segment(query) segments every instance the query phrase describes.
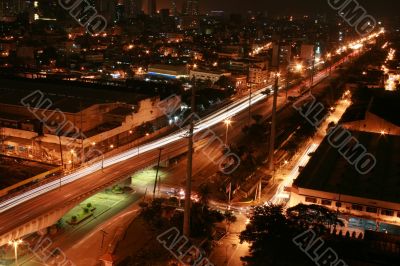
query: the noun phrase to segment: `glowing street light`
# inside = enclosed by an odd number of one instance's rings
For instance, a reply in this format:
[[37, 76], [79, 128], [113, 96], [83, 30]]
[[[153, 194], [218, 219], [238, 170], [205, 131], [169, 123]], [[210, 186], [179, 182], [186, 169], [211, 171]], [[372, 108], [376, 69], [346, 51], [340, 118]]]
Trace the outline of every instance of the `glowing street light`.
[[295, 68], [296, 72], [302, 72], [303, 68], [303, 65], [301, 63], [297, 63], [299, 64], [296, 64]]
[[18, 266], [18, 246], [24, 242], [20, 239], [16, 240], [13, 240], [8, 242], [9, 245], [14, 247], [15, 261], [15, 265]]
[[232, 123], [233, 122], [229, 119], [226, 119], [224, 122], [224, 123], [226, 127], [225, 141], [225, 145], [227, 145], [228, 139], [228, 133], [229, 127]]
[[70, 151], [71, 155], [71, 159], [70, 162], [72, 163], [70, 163], [73, 170], [74, 168], [74, 158], [75, 152], [72, 148]]

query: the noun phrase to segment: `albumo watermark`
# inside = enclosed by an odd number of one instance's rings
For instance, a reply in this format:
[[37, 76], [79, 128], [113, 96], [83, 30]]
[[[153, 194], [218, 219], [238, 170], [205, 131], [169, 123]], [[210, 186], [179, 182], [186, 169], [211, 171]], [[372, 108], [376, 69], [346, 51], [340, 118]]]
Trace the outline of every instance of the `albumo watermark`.
[[[42, 91], [36, 90], [20, 100], [21, 104], [29, 110], [33, 114], [35, 118], [39, 120], [48, 131], [60, 138], [64, 136], [64, 140], [68, 140], [67, 144], [62, 145], [66, 146], [66, 150], [73, 150], [80, 144], [82, 147], [83, 140], [87, 138], [80, 128], [76, 127], [59, 108], [53, 108], [54, 104], [52, 100], [46, 97]], [[90, 159], [100, 157], [104, 154], [101, 151], [91, 146], [88, 151], [82, 150], [81, 152], [81, 156], [75, 158], [81, 160], [81, 164]], [[76, 143], [78, 139], [81, 143]]]
[[208, 259], [208, 258], [203, 256], [203, 254], [199, 248], [192, 244], [188, 238], [180, 233], [180, 231], [175, 227], [173, 227], [161, 234], [157, 238], [158, 242], [164, 246], [178, 261], [184, 265], [197, 266], [214, 266]]
[[[350, 131], [340, 126], [337, 126], [332, 128], [328, 131], [327, 140], [330, 145], [338, 151], [349, 164], [353, 165], [360, 174], [365, 175], [372, 171], [376, 165], [377, 161], [375, 157], [370, 153], [368, 153], [366, 148], [354, 137]], [[326, 115], [322, 116], [323, 112], [326, 111], [325, 106], [321, 103], [317, 101], [315, 97], [311, 94], [312, 101], [306, 106], [299, 106], [295, 102], [292, 107], [297, 110], [311, 125], [318, 129], [322, 122], [326, 120], [329, 115], [329, 111]]]
[[107, 27], [107, 20], [103, 16], [99, 15], [95, 7], [93, 7], [89, 1], [85, 0], [58, 0], [59, 5], [66, 10], [70, 12], [68, 13], [82, 26], [86, 28], [87, 32], [93, 35], [103, 32]]
[[317, 238], [315, 233], [311, 228], [297, 236], [292, 240], [294, 244], [300, 248], [316, 265], [321, 266], [348, 266], [343, 260], [339, 258], [338, 254], [331, 248], [325, 246], [325, 241], [321, 237]]
[[[231, 151], [231, 150], [224, 142], [214, 131], [208, 128], [203, 131], [196, 130], [193, 136], [194, 142], [202, 140], [208, 140], [200, 151], [211, 161], [216, 165], [218, 165], [220, 171], [224, 174], [228, 175], [233, 173], [240, 165], [241, 161], [239, 156]], [[175, 117], [179, 112], [181, 108], [180, 101], [176, 100], [181, 98], [176, 95], [172, 95], [166, 99], [169, 104], [159, 104], [158, 107], [167, 117]], [[182, 121], [174, 121], [175, 125], [181, 129], [186, 131], [185, 125], [192, 119], [194, 123], [202, 121], [201, 120], [200, 116], [195, 113], [191, 113]], [[225, 151], [221, 158], [217, 155], [218, 151]], [[184, 113], [188, 111], [188, 109], [185, 109]]]
[[352, 26], [359, 35], [364, 36], [370, 33], [376, 28], [377, 22], [375, 18], [368, 14], [365, 8], [364, 8], [355, 0], [328, 0], [328, 4], [335, 10], [337, 10], [339, 15], [351, 26]]

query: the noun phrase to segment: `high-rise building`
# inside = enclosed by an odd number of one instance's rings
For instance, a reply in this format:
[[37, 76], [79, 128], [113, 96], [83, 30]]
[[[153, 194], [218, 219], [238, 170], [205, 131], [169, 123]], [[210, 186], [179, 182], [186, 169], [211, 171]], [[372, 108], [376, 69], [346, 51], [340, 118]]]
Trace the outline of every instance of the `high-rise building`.
[[157, 13], [157, 6], [156, 2], [158, 1], [155, 0], [147, 0], [147, 14], [150, 16], [155, 16]]
[[123, 0], [122, 3], [123, 1], [125, 16], [126, 18], [130, 18], [138, 16], [140, 13], [141, 15], [143, 2], [142, 0]]
[[9, 16], [14, 16], [26, 10], [26, 1], [20, 0], [1, 0], [0, 3], [0, 17]]
[[177, 12], [177, 7], [176, 0], [171, 0], [170, 5], [170, 12], [172, 16], [176, 16], [178, 15]]
[[183, 10], [183, 14], [188, 15], [194, 16], [199, 15], [200, 11], [199, 10], [199, 0], [186, 0], [184, 1]]
[[96, 8], [97, 12], [103, 16], [104, 16], [107, 21], [114, 21], [116, 18], [116, 9], [118, 1], [116, 0], [90, 0], [89, 2]]

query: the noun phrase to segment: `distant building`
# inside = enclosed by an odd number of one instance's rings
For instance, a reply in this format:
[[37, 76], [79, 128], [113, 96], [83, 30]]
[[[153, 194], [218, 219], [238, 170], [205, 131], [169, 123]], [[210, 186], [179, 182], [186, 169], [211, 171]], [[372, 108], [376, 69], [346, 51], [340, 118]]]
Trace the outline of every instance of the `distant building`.
[[125, 17], [128, 18], [132, 18], [137, 16], [142, 13], [142, 9], [143, 1], [141, 0], [125, 0], [123, 1], [124, 7]]
[[197, 16], [187, 15], [185, 15], [180, 17], [180, 26], [179, 24], [180, 29], [184, 30], [197, 29], [198, 29], [200, 25], [199, 24], [199, 17]]
[[262, 66], [256, 65], [252, 65], [249, 69], [249, 75], [248, 82], [252, 84], [259, 84], [266, 83], [268, 80], [268, 73], [269, 73], [267, 68]]
[[281, 48], [280, 53], [280, 57], [281, 63], [285, 65], [289, 65], [291, 63], [292, 51], [292, 46], [290, 45], [282, 45]]
[[166, 19], [170, 16], [170, 9], [161, 9], [160, 8], [159, 13], [161, 17], [161, 18], [165, 20]]
[[226, 46], [222, 47], [221, 51], [220, 51], [217, 53], [219, 58], [222, 59], [230, 59], [235, 60], [239, 59], [243, 56], [244, 50], [243, 52], [243, 47], [238, 45], [234, 45], [230, 46]]
[[247, 76], [245, 75], [232, 75], [231, 78], [232, 82], [233, 81], [236, 91], [243, 91], [247, 89]]
[[157, 13], [157, 1], [155, 0], [147, 0], [147, 15], [151, 16], [155, 16]]
[[222, 76], [230, 77], [231, 76], [231, 72], [212, 70], [200, 70], [195, 69], [197, 70], [190, 70], [190, 79], [192, 79], [194, 78], [198, 80], [202, 80], [204, 81], [209, 80], [213, 83], [217, 82]]
[[181, 12], [185, 15], [194, 16], [196, 16], [200, 14], [199, 7], [199, 0], [184, 0], [183, 8], [183, 12]]
[[[40, 152], [41, 156], [46, 155], [47, 160], [58, 163], [60, 159], [60, 141], [62, 145], [64, 158], [69, 158], [71, 149], [78, 151], [89, 148], [95, 144], [98, 149], [107, 149], [111, 144], [117, 146], [130, 138], [134, 130], [146, 123], [150, 123], [155, 130], [168, 125], [169, 108], [180, 105], [180, 97], [163, 98], [155, 93], [147, 95], [115, 90], [94, 89], [86, 87], [80, 87], [68, 86], [68, 90], [61, 84], [54, 84], [40, 83], [29, 81], [33, 86], [27, 90], [25, 82], [13, 82], [15, 89], [8, 89], [0, 88], [0, 128], [3, 140], [0, 152], [4, 151], [9, 155], [20, 157], [28, 155], [25, 151], [33, 149]], [[34, 111], [29, 109], [35, 107]]]
[[307, 61], [312, 61], [314, 57], [315, 52], [314, 49], [315, 46], [314, 45], [306, 44], [302, 44], [301, 47], [301, 51], [300, 58]]
[[261, 68], [265, 68], [268, 69], [268, 65], [269, 65], [268, 61], [260, 59], [252, 58], [247, 58], [245, 59], [229, 60], [227, 67], [230, 70], [243, 73], [248, 74], [250, 66], [257, 66]]
[[381, 133], [400, 136], [400, 112], [393, 110], [398, 110], [398, 106], [400, 101], [400, 94], [399, 92], [371, 89], [372, 94], [366, 101], [349, 107], [343, 116], [340, 122], [342, 126], [350, 130], [354, 130], [373, 133], [381, 134]]
[[172, 16], [176, 16], [178, 15], [177, 6], [176, 0], [170, 0], [170, 11]]
[[117, 4], [116, 0], [91, 0], [93, 3], [95, 7], [98, 12], [99, 13], [106, 18], [107, 21], [113, 21], [115, 20], [117, 16], [116, 11], [117, 13]]
[[272, 54], [272, 59], [271, 66], [276, 68], [277, 66], [278, 68], [279, 63], [280, 45], [278, 43], [274, 43], [273, 45]]
[[21, 0], [1, 0], [0, 3], [0, 17], [16, 16], [18, 14], [25, 11], [27, 6], [27, 1]]

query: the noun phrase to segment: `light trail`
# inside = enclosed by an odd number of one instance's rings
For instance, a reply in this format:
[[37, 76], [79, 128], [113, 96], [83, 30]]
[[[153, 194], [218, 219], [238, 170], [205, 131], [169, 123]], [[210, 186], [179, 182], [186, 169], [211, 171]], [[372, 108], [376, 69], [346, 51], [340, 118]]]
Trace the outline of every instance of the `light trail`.
[[[141, 146], [135, 147], [119, 154], [95, 163], [61, 178], [61, 180], [56, 180], [48, 183], [5, 201], [0, 204], [0, 213], [12, 208], [22, 203], [53, 190], [82, 178], [97, 171], [102, 170], [102, 167], [108, 167], [133, 158], [146, 153], [160, 148], [183, 139], [187, 129], [183, 129], [166, 137]], [[220, 110], [196, 123], [194, 133], [198, 133], [211, 127], [225, 120], [226, 119], [234, 116], [242, 111], [247, 109], [249, 105], [249, 99], [247, 96], [242, 99]], [[266, 89], [271, 88], [271, 85], [254, 93], [251, 103], [253, 105], [268, 97], [268, 96], [261, 93]]]
[[315, 152], [319, 145], [315, 143], [312, 143], [306, 150], [302, 155], [298, 161], [291, 171], [286, 177], [283, 182], [280, 183], [277, 189], [277, 191], [270, 201], [270, 203], [276, 204], [280, 204], [284, 200], [288, 199], [289, 193], [285, 192], [285, 188], [291, 186], [293, 182], [298, 176], [300, 167], [304, 167], [307, 164], [311, 157], [309, 154]]
[[[0, 213], [10, 209], [29, 200], [66, 185], [102, 169], [130, 159], [165, 146], [172, 143], [176, 142], [185, 138], [186, 129], [182, 129], [168, 136], [144, 145], [135, 147], [119, 154], [95, 163], [68, 175], [23, 193], [0, 203]], [[247, 96], [230, 105], [219, 110], [203, 119], [195, 124], [195, 134], [207, 129], [223, 121], [236, 115], [249, 107], [249, 96]], [[269, 96], [262, 93], [267, 89], [273, 88], [271, 85], [259, 90], [252, 95], [251, 106], [267, 98]], [[315, 77], [315, 84], [316, 84], [329, 75], [326, 70], [321, 70]], [[282, 190], [285, 188], [282, 185]]]

